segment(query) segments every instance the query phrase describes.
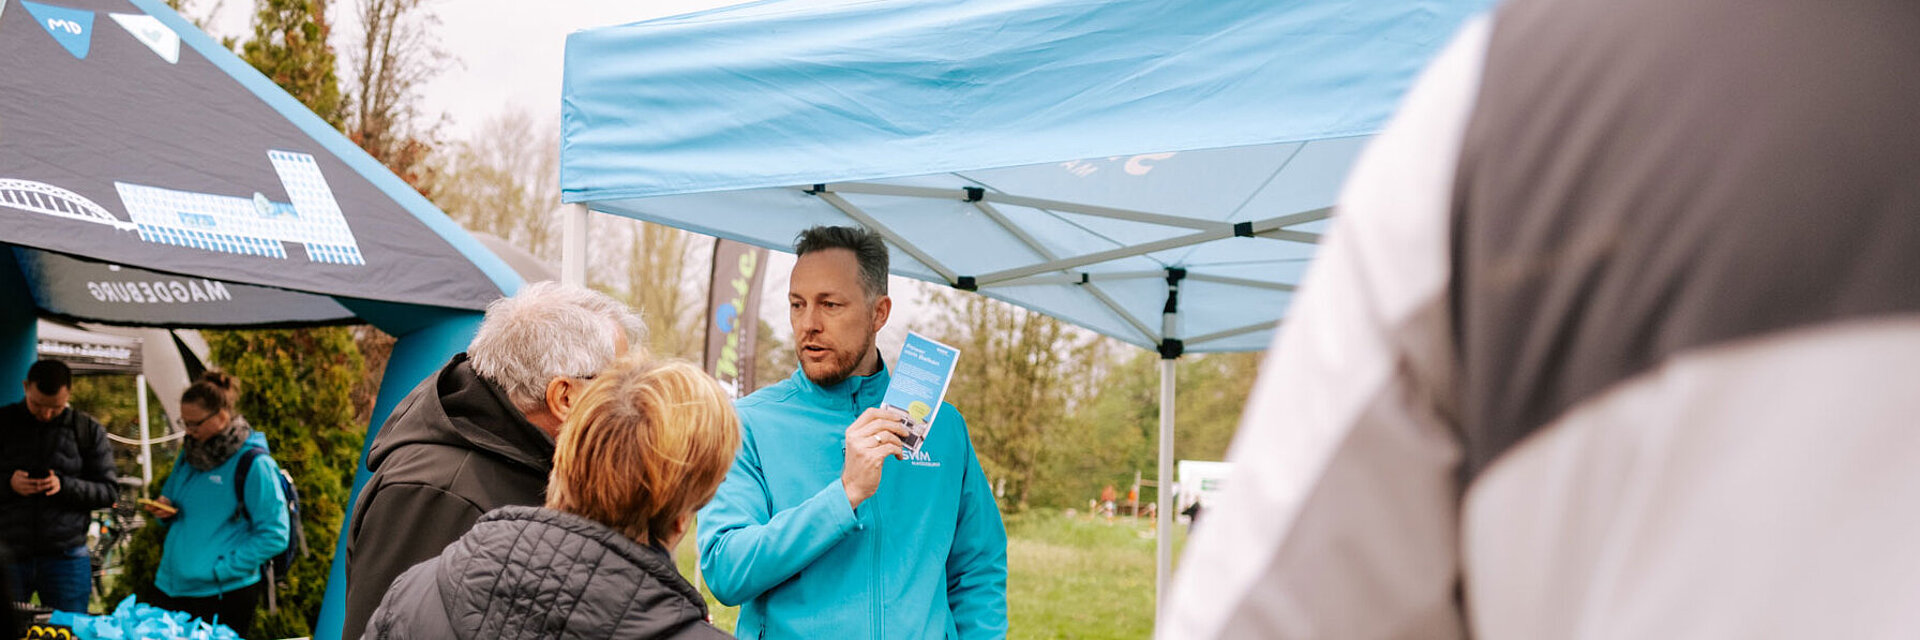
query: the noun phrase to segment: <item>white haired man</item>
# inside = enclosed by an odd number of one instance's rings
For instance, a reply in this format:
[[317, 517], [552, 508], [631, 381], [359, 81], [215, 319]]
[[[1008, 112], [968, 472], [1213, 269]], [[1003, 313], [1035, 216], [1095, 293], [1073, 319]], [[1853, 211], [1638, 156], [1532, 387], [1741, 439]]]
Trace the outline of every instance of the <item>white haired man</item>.
[[372, 476], [354, 505], [348, 536], [347, 599], [343, 638], [358, 638], [393, 580], [411, 566], [440, 554], [444, 547], [462, 536], [482, 514], [504, 505], [542, 505], [560, 427], [591, 379], [644, 337], [645, 327], [639, 316], [614, 299], [584, 288], [542, 281], [491, 304], [469, 348], [403, 398], [376, 438], [366, 461]]

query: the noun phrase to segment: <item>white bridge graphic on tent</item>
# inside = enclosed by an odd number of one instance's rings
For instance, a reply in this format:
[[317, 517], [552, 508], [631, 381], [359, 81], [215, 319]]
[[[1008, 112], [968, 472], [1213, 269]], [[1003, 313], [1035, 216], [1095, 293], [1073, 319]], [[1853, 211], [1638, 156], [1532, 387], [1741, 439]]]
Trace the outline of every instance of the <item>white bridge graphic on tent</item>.
[[292, 203], [273, 202], [259, 192], [248, 198], [191, 192], [120, 182], [114, 184], [141, 238], [147, 241], [245, 255], [287, 258], [284, 242], [302, 243], [310, 260], [321, 263], [364, 265], [365, 261], [335, 199], [312, 155], [271, 149], [268, 155]]
[[292, 203], [274, 202], [257, 192], [248, 198], [183, 191], [116, 181], [115, 186], [132, 221], [127, 223], [87, 197], [57, 186], [31, 180], [0, 178], [0, 206], [77, 221], [105, 224], [121, 230], [137, 230], [144, 241], [229, 253], [286, 259], [285, 242], [303, 243], [310, 261], [352, 265], [366, 264], [357, 242], [312, 155], [273, 149], [267, 153]]
[[134, 224], [122, 221], [99, 205], [76, 193], [53, 185], [32, 181], [16, 179], [0, 179], [0, 205], [31, 212], [82, 221], [106, 224], [122, 230], [129, 230], [136, 228]]

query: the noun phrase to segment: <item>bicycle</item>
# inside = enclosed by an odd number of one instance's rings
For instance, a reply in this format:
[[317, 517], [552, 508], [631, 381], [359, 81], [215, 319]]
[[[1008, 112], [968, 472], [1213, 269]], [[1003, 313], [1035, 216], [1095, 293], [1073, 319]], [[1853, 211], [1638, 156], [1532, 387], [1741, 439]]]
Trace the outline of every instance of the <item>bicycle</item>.
[[92, 597], [104, 602], [110, 592], [109, 577], [117, 575], [123, 560], [123, 549], [135, 530], [146, 524], [137, 500], [145, 497], [145, 482], [139, 478], [124, 477], [116, 479], [119, 485], [118, 497], [110, 508], [93, 511], [88, 546], [91, 564]]

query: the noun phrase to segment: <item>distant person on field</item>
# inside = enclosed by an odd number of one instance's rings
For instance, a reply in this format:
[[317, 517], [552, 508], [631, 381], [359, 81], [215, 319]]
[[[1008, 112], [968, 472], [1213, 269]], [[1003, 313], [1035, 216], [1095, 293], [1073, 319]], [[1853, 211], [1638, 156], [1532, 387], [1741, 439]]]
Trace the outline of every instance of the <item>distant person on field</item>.
[[507, 505], [542, 505], [560, 427], [594, 376], [645, 338], [645, 327], [633, 310], [603, 294], [577, 286], [543, 282], [528, 285], [515, 295], [492, 302], [467, 352], [455, 356], [439, 373], [422, 382], [401, 401], [374, 440], [366, 462], [373, 475], [359, 495], [350, 519], [343, 638], [358, 638], [395, 577], [414, 565], [439, 554], [486, 512]]
[[720, 603], [742, 606], [737, 634], [751, 638], [1000, 638], [1007, 634], [1006, 535], [993, 496], [973, 450], [964, 418], [951, 405], [942, 405], [918, 457], [902, 460], [903, 417], [877, 408], [891, 379], [874, 343], [892, 308], [887, 292], [888, 251], [879, 233], [853, 227], [814, 227], [799, 234], [788, 303], [800, 368], [788, 379], [738, 401], [746, 441], [714, 501], [701, 511], [698, 531], [702, 575]]
[[[253, 429], [235, 408], [240, 386], [232, 376], [219, 371], [209, 371], [182, 393], [178, 421], [186, 433], [181, 452], [156, 501], [167, 507], [145, 507], [167, 528], [161, 560], [154, 583], [161, 595], [149, 604], [226, 625], [243, 636], [250, 631], [264, 588], [262, 565], [289, 548], [291, 526], [277, 462], [266, 452], [268, 445], [265, 435]], [[238, 485], [244, 451], [250, 447], [262, 450], [248, 459], [244, 485]]]
[[1110, 524], [1115, 518], [1117, 507], [1115, 501], [1117, 496], [1115, 487], [1109, 483], [1103, 489], [1100, 495], [1100, 507]]
[[28, 368], [24, 401], [0, 407], [0, 472], [8, 476], [8, 489], [0, 492], [0, 541], [14, 553], [3, 569], [14, 595], [23, 602], [37, 592], [42, 605], [64, 611], [86, 613], [91, 591], [91, 563], [86, 541], [91, 511], [112, 506], [116, 496], [114, 459], [104, 427], [90, 417], [68, 407], [72, 380], [71, 370], [64, 362], [43, 359]]
[[730, 637], [707, 622], [705, 599], [679, 573], [670, 551], [691, 527], [694, 510], [711, 498], [740, 446], [740, 429], [726, 391], [700, 369], [684, 363], [663, 364], [627, 359], [597, 377], [577, 401], [560, 433], [545, 507], [509, 506], [489, 512], [437, 557], [415, 566], [395, 581], [368, 626], [365, 638], [376, 640], [467, 638], [510, 640], [550, 638], [650, 640]]
[[1165, 638], [1545, 638], [1920, 638], [1920, 183], [1920, 5], [1908, 0], [1509, 0], [1463, 30], [1409, 93], [1400, 113], [1354, 166], [1329, 231], [1257, 382], [1229, 456], [1235, 471], [1188, 546], [1161, 631]]

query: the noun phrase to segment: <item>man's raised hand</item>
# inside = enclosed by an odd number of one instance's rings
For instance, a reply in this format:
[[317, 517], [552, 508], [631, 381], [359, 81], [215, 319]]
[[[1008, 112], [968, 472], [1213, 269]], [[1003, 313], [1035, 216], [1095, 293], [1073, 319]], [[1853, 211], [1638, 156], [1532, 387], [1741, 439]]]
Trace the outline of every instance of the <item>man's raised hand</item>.
[[851, 506], [856, 508], [877, 491], [886, 458], [898, 455], [904, 448], [902, 438], [909, 434], [901, 416], [894, 412], [870, 407], [847, 429], [844, 446], [845, 450], [842, 483]]

